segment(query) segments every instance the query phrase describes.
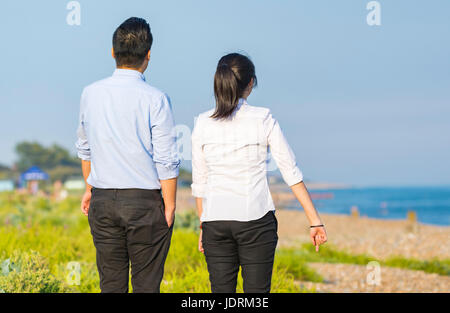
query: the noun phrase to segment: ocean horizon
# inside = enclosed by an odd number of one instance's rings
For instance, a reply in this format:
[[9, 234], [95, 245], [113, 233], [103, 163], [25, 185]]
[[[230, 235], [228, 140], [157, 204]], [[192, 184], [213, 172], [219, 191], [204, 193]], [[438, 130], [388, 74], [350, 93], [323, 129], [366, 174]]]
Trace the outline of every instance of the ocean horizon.
[[[409, 186], [401, 187], [395, 186], [377, 187], [356, 187], [334, 188], [315, 190], [310, 191], [314, 204], [320, 213], [339, 214], [350, 215], [353, 207], [357, 208], [360, 216], [366, 216], [370, 218], [401, 220], [406, 220], [409, 211], [415, 211], [419, 223], [443, 226], [450, 226], [450, 186]], [[286, 207], [288, 209], [301, 209], [298, 202], [294, 202]]]

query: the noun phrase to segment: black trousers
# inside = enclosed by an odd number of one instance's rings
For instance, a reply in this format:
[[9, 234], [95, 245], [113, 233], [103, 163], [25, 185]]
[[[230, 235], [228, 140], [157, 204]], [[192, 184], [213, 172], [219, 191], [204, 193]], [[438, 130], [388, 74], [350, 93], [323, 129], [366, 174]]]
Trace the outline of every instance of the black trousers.
[[202, 240], [205, 256], [210, 277], [211, 289], [213, 293], [236, 293], [237, 277], [240, 265], [242, 269], [243, 285], [244, 292], [249, 293], [270, 293], [271, 281], [274, 258], [275, 251], [278, 239], [277, 232], [277, 221], [274, 212], [272, 211], [261, 218], [257, 220], [245, 222], [233, 221], [215, 221], [202, 223], [203, 235]]
[[164, 265], [169, 248], [172, 234], [172, 228], [168, 226], [165, 218], [164, 205], [160, 190], [124, 189], [101, 189], [93, 188], [88, 218], [95, 247], [97, 264], [100, 280], [100, 288], [103, 293], [128, 293], [129, 275], [129, 266], [131, 261], [131, 279], [133, 291], [138, 293], [151, 292], [155, 293], [159, 292], [164, 270]]

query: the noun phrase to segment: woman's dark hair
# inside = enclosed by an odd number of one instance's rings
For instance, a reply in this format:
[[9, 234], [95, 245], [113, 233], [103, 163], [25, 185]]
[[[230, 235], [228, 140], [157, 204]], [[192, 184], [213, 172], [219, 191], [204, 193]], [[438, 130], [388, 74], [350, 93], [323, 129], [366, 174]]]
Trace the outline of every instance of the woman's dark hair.
[[132, 17], [123, 22], [116, 30], [113, 35], [113, 47], [117, 66], [125, 66], [133, 68], [139, 68], [144, 62], [145, 58], [152, 46], [153, 40], [149, 24], [144, 19], [140, 18]]
[[243, 55], [237, 53], [233, 53], [224, 56], [220, 59], [217, 68], [214, 79], [214, 90], [216, 102], [216, 107], [215, 111], [211, 117], [218, 119], [225, 119], [232, 115], [238, 104], [239, 100], [249, 85], [252, 79], [254, 79], [254, 86], [257, 86], [257, 80], [255, 72], [255, 66], [249, 58]]

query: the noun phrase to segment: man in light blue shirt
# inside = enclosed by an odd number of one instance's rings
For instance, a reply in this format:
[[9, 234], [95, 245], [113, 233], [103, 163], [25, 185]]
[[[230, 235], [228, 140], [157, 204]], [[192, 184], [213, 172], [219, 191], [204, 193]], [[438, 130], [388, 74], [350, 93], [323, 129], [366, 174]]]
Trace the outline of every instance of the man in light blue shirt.
[[116, 69], [112, 76], [92, 84], [84, 89], [81, 99], [80, 118], [77, 146], [79, 157], [83, 160], [91, 162], [91, 171], [87, 180], [88, 184], [97, 188], [112, 188], [125, 189], [129, 188], [150, 189], [161, 189], [160, 181], [178, 177], [179, 162], [176, 153], [174, 123], [169, 98], [162, 92], [146, 83], [143, 74], [136, 70], [124, 69]]
[[82, 200], [81, 209], [88, 218], [95, 247], [97, 251], [97, 262], [102, 292], [128, 292], [129, 261], [131, 263], [133, 292], [158, 292], [163, 273], [165, 259], [169, 248], [174, 219], [177, 175], [180, 162], [176, 152], [176, 135], [170, 100], [167, 95], [146, 83], [143, 74], [147, 67], [150, 59], [150, 51], [153, 39], [148, 23], [143, 19], [129, 18], [114, 32], [112, 53], [118, 67], [112, 76], [92, 84], [85, 88], [82, 93], [79, 118], [77, 147], [78, 155], [82, 160], [82, 168], [87, 188]]

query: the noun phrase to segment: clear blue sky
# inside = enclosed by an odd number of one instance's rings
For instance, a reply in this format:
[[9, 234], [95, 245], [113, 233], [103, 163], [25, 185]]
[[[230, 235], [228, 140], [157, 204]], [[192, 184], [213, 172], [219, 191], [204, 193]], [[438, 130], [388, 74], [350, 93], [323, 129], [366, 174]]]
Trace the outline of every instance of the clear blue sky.
[[1, 73], [0, 77], [1, 133], [0, 163], [11, 164], [15, 160], [14, 145], [21, 140], [36, 140], [45, 144], [58, 143], [75, 152], [74, 145], [80, 94], [83, 86], [110, 75], [115, 67], [110, 54], [112, 32], [121, 22], [131, 16], [144, 17], [150, 22], [154, 38], [151, 64], [146, 76], [148, 81], [171, 96], [177, 123], [192, 127], [194, 115], [214, 106], [212, 83], [216, 63], [221, 56], [229, 52], [244, 51], [251, 56], [256, 66], [259, 86], [249, 99], [250, 104], [270, 107], [284, 130], [306, 177], [312, 180], [338, 182], [363, 185], [433, 185], [450, 183], [450, 2], [446, 0], [425, 1], [381, 0], [381, 26], [368, 26], [366, 22], [366, 1], [261, 0], [117, 1], [81, 0], [81, 26], [69, 26], [66, 22], [66, 0], [30, 1], [4, 0], [0, 6]]

